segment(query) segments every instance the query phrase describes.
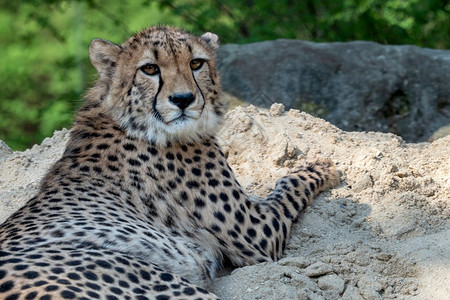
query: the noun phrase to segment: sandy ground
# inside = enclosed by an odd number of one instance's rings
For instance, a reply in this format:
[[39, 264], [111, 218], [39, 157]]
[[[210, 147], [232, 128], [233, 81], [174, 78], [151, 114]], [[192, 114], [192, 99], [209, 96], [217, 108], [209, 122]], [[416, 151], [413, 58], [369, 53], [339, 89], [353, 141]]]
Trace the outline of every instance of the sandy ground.
[[[345, 132], [322, 120], [296, 110], [284, 112], [282, 105], [274, 105], [269, 112], [251, 106], [246, 108], [238, 107], [227, 115], [225, 125], [219, 136], [224, 151], [241, 183], [255, 198], [267, 196], [277, 179], [282, 176], [300, 160], [318, 157], [329, 157], [334, 160], [341, 174], [342, 182], [337, 188], [321, 194], [309, 208], [300, 216], [283, 259], [276, 263], [267, 263], [233, 270], [230, 274], [226, 273], [211, 284], [210, 289], [224, 299], [450, 299], [450, 136], [436, 140], [432, 143], [408, 144], [393, 134]], [[23, 152], [12, 152], [0, 142], [0, 224], [36, 192], [37, 185], [47, 169], [61, 155], [69, 133], [63, 129], [41, 144]]]

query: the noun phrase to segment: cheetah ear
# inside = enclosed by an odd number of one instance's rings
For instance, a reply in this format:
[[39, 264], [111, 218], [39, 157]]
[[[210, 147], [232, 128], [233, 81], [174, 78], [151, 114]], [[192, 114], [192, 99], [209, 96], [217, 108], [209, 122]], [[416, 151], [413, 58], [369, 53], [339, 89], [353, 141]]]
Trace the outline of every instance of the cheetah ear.
[[219, 38], [216, 34], [209, 32], [207, 32], [200, 36], [201, 39], [203, 40], [215, 50], [217, 50], [218, 49], [220, 45]]
[[100, 77], [109, 76], [114, 69], [115, 69], [119, 54], [121, 49], [120, 46], [106, 40], [96, 38], [92, 40], [89, 49], [89, 53], [90, 59], [93, 65], [99, 73]]

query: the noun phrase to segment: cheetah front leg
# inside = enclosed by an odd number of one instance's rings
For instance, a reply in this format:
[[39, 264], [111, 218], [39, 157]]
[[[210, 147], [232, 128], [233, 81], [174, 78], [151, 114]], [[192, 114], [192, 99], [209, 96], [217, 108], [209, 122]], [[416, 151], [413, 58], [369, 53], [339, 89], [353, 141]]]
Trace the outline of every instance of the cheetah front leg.
[[317, 160], [312, 162], [308, 162], [290, 174], [278, 180], [274, 190], [265, 201], [259, 203], [251, 202], [245, 194], [240, 195], [244, 198], [245, 205], [240, 204], [234, 213], [235, 220], [242, 226], [235, 226], [227, 231], [228, 241], [220, 241], [222, 245], [222, 251], [237, 266], [249, 265], [261, 262], [278, 260], [286, 246], [289, 238], [292, 224], [297, 218], [299, 214], [307, 205], [311, 204], [312, 200], [319, 192], [336, 185], [339, 181], [338, 174], [333, 163], [329, 160]]

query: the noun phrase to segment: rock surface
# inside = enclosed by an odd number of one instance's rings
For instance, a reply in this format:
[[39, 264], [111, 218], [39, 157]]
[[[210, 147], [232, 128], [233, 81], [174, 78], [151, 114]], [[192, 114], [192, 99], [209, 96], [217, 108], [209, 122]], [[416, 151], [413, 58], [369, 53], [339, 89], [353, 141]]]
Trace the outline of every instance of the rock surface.
[[228, 44], [221, 47], [219, 51], [219, 66], [222, 76], [223, 90], [249, 103], [268, 108], [275, 102], [281, 102], [288, 108], [298, 108], [323, 118], [344, 130], [359, 131], [374, 131], [391, 132], [399, 135], [409, 142], [425, 141], [439, 128], [450, 124], [450, 50], [434, 50], [410, 46], [386, 46], [371, 42], [327, 43], [316, 43], [294, 40], [277, 40], [243, 45]]
[[[278, 105], [267, 111], [252, 106], [245, 108], [239, 107], [227, 114], [225, 125], [219, 135], [223, 150], [243, 187], [257, 200], [269, 193], [277, 179], [285, 174], [301, 160], [320, 156], [333, 158], [341, 174], [342, 182], [338, 187], [322, 194], [301, 215], [292, 232], [292, 237], [282, 260], [276, 263], [265, 263], [236, 269], [217, 278], [209, 288], [223, 299], [444, 299], [450, 294], [450, 206], [450, 136], [429, 143], [409, 144], [394, 134], [345, 132], [326, 122], [296, 110], [282, 112], [282, 106]], [[9, 153], [4, 160], [0, 160], [0, 222], [2, 222], [36, 192], [37, 185], [50, 164], [60, 157], [68, 137], [68, 130], [62, 130], [41, 144], [23, 152]]]

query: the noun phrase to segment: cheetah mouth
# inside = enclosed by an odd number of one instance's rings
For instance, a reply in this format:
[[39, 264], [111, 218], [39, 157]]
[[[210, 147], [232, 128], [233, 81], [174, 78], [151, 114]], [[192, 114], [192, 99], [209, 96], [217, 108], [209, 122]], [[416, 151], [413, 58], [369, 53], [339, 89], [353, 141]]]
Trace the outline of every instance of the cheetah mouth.
[[178, 117], [168, 122], [168, 124], [178, 123], [182, 123], [188, 120], [188, 119], [192, 119], [192, 118], [187, 116], [184, 114], [183, 114]]
[[200, 117], [196, 114], [183, 111], [177, 116], [169, 120], [164, 122], [166, 125], [175, 124], [179, 124], [187, 122], [191, 120], [195, 120], [199, 118]]

